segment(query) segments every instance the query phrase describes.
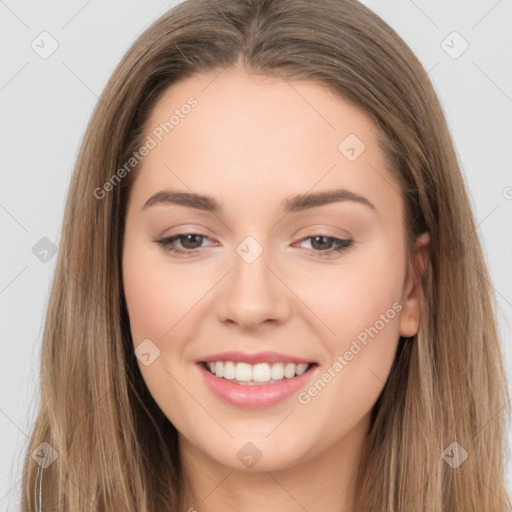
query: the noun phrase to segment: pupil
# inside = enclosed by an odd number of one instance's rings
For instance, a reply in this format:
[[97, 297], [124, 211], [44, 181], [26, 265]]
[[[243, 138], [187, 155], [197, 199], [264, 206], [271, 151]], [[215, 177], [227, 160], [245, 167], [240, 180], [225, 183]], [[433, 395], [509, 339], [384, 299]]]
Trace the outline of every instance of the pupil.
[[[200, 240], [196, 240], [196, 245], [197, 243], [199, 247], [201, 243], [201, 235], [195, 234], [190, 234], [183, 237], [182, 238], [182, 242], [185, 247], [189, 249], [193, 249], [198, 248], [195, 246], [191, 247], [187, 247], [188, 242], [190, 242], [189, 238], [192, 237], [198, 237], [199, 239]], [[194, 245], [194, 241], [192, 239], [192, 245]], [[185, 243], [183, 243], [183, 238], [185, 239]]]
[[327, 248], [326, 245], [328, 246], [329, 245], [328, 240], [328, 238], [324, 236], [318, 236], [313, 238], [312, 246], [315, 247], [315, 244], [317, 240], [321, 240], [323, 239], [327, 242], [323, 244], [320, 243], [319, 245], [320, 245], [319, 249], [323, 249]]

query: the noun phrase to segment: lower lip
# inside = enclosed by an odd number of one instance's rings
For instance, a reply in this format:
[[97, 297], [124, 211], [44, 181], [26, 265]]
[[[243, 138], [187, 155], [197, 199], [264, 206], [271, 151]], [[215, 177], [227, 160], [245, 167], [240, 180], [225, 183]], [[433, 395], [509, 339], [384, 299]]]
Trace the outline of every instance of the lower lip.
[[246, 385], [234, 383], [222, 378], [217, 377], [207, 370], [202, 363], [196, 363], [204, 380], [212, 392], [220, 398], [230, 404], [238, 407], [255, 408], [261, 408], [268, 407], [282, 401], [298, 391], [303, 387], [312, 376], [319, 365], [314, 364], [304, 373], [291, 379], [284, 379], [281, 381], [270, 384], [266, 384]]

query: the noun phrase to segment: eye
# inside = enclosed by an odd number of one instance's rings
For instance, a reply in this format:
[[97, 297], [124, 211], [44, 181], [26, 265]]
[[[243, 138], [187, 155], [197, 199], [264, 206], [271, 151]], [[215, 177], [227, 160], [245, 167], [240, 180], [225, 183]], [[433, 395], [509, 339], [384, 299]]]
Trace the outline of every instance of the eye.
[[352, 246], [354, 240], [341, 239], [324, 235], [314, 235], [302, 239], [299, 243], [306, 241], [311, 240], [310, 244], [313, 249], [314, 254], [317, 254], [321, 256], [327, 256], [347, 250]]
[[[205, 235], [194, 233], [182, 233], [169, 237], [155, 241], [165, 250], [175, 254], [182, 255], [186, 254], [188, 255], [197, 253], [201, 244], [204, 239], [209, 238]], [[179, 240], [185, 250], [175, 247], [175, 242]]]
[[[209, 237], [198, 233], [182, 233], [155, 241], [167, 251], [177, 255], [191, 255], [196, 254], [200, 251], [203, 241]], [[299, 243], [311, 240], [312, 253], [324, 257], [347, 250], [352, 246], [354, 240], [341, 239], [324, 235], [314, 235], [302, 239]], [[183, 248], [176, 247], [175, 244], [179, 241]]]

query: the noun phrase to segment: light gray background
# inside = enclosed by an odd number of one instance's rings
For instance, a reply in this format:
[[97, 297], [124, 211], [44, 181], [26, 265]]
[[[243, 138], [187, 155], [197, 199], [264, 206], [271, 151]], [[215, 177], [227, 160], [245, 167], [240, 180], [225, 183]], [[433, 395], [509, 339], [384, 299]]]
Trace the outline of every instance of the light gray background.
[[[129, 46], [146, 27], [176, 2], [121, 0], [70, 2], [56, 0], [47, 2], [0, 0], [0, 96], [2, 184], [0, 191], [2, 258], [0, 282], [1, 330], [2, 347], [0, 361], [0, 511], [18, 510], [22, 458], [35, 415], [41, 338], [48, 295], [56, 258], [44, 263], [33, 254], [32, 247], [45, 236], [58, 246], [65, 198], [78, 148], [91, 112], [113, 69]], [[499, 326], [509, 376], [512, 372], [511, 328], [512, 308], [512, 174], [511, 170], [512, 116], [512, 68], [510, 60], [512, 0], [402, 0], [382, 2], [365, 0], [365, 4], [381, 16], [405, 39], [429, 73], [445, 110], [466, 179], [500, 307]], [[49, 58], [43, 60], [30, 45], [44, 31], [48, 31], [60, 46]], [[445, 39], [456, 30], [470, 45], [457, 59], [445, 52], [459, 53], [463, 43], [457, 36]], [[508, 481], [512, 481], [512, 471], [509, 464]]]

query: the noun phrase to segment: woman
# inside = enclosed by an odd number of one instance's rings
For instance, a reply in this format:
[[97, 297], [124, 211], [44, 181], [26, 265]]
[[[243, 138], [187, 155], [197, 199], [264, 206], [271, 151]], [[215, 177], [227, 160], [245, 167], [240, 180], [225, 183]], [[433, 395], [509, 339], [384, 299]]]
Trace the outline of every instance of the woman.
[[185, 1], [158, 20], [132, 45], [106, 86], [87, 129], [69, 191], [59, 255], [44, 332], [41, 379], [41, 406], [25, 462], [23, 509], [91, 510], [253, 510], [437, 511], [508, 510], [509, 502], [503, 484], [504, 406], [508, 401], [496, 328], [493, 297], [467, 194], [442, 110], [424, 69], [403, 41], [381, 19], [356, 1]]

